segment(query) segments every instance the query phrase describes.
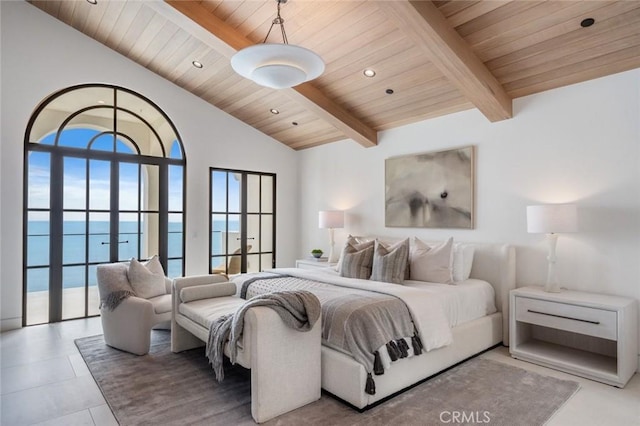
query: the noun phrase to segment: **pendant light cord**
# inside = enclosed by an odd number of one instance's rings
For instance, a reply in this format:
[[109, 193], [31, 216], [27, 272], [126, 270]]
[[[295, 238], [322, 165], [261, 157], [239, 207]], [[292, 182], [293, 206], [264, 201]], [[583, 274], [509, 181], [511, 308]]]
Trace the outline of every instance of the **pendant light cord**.
[[288, 40], [286, 34], [284, 26], [284, 20], [280, 14], [281, 4], [286, 2], [288, 0], [277, 0], [277, 16], [272, 22], [271, 26], [263, 42], [266, 43], [269, 36], [274, 26], [275, 25], [279, 25], [281, 29], [282, 36], [284, 44], [288, 44]]

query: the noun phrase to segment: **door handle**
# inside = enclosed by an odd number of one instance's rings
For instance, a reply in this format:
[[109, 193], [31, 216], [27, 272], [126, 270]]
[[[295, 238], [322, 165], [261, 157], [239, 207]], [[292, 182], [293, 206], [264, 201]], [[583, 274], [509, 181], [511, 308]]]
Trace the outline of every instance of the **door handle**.
[[[129, 241], [127, 240], [125, 241], [118, 241], [118, 244], [122, 244], [129, 243]], [[101, 242], [101, 245], [106, 245], [110, 244], [110, 242]]]

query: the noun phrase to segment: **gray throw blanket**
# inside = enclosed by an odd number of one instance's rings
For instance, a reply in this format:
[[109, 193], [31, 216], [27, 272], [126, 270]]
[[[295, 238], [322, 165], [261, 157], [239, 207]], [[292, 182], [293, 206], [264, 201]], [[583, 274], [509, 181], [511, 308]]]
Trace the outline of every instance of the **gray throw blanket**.
[[381, 294], [371, 293], [367, 294], [351, 294], [338, 297], [322, 303], [323, 327], [323, 337], [328, 345], [351, 353], [355, 360], [364, 366], [368, 374], [376, 371], [376, 375], [382, 375], [384, 370], [380, 371], [376, 365], [376, 353], [379, 348], [390, 342], [398, 345], [402, 338], [414, 336], [414, 327], [411, 316], [404, 302], [397, 298]]
[[244, 316], [249, 308], [261, 306], [267, 306], [276, 311], [286, 325], [296, 330], [303, 332], [310, 331], [318, 320], [321, 312], [320, 303], [315, 295], [307, 291], [285, 291], [259, 295], [250, 299], [233, 314], [220, 317], [210, 324], [208, 340], [206, 347], [206, 354], [219, 382], [224, 379], [223, 362], [225, 342], [229, 341], [230, 361], [235, 364], [237, 353], [237, 347], [242, 335], [244, 324]]
[[120, 291], [115, 291], [108, 294], [105, 298], [101, 300], [99, 307], [100, 308], [104, 307], [110, 311], [114, 311], [120, 304], [124, 300], [129, 297], [137, 295], [133, 291], [123, 290], [118, 290]]
[[380, 357], [379, 348], [383, 348], [388, 354], [391, 361], [407, 357], [411, 354], [420, 355], [422, 351], [422, 344], [416, 332], [411, 315], [405, 303], [397, 297], [371, 291], [342, 287], [316, 281], [284, 275], [274, 274], [270, 276], [257, 276], [244, 281], [241, 290], [241, 297], [245, 298], [277, 291], [306, 290], [316, 295], [321, 304], [322, 314], [322, 332], [323, 344], [352, 355], [355, 360], [363, 365], [368, 375], [365, 391], [369, 394], [375, 394], [375, 382], [371, 374], [380, 375], [384, 374], [384, 368]]

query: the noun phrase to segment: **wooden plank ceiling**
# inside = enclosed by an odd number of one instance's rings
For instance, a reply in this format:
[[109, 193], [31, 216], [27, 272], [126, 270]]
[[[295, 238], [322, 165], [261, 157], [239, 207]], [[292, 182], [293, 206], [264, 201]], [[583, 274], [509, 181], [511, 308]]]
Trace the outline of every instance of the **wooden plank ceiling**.
[[[364, 146], [377, 145], [377, 131], [476, 107], [491, 121], [511, 118], [511, 99], [635, 68], [640, 67], [640, 1], [418, 1], [338, 1], [290, 0], [281, 7], [289, 42], [316, 51], [326, 62], [326, 72], [315, 80], [292, 89], [276, 90], [261, 87], [233, 73], [228, 60], [241, 47], [262, 42], [275, 15], [276, 0], [131, 1], [99, 1], [94, 5], [84, 1], [31, 0], [35, 6], [295, 150], [350, 138]], [[596, 24], [584, 29], [580, 24], [585, 18], [593, 18]], [[366, 67], [377, 71], [372, 79], [362, 75]], [[194, 59], [205, 65], [200, 70], [192, 65]], [[282, 41], [272, 35], [269, 42]]]

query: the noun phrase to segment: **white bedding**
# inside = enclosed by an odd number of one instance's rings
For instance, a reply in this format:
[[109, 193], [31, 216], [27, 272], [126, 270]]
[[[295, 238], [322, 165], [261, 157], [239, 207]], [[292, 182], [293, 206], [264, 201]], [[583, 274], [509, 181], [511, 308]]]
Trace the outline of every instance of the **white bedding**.
[[[318, 281], [349, 288], [360, 289], [379, 292], [397, 297], [404, 301], [411, 314], [425, 350], [428, 351], [448, 345], [452, 342], [452, 336], [449, 324], [441, 305], [440, 301], [434, 298], [420, 297], [423, 290], [400, 285], [381, 282], [341, 277], [335, 271], [331, 273], [323, 272], [324, 269], [315, 269], [279, 268], [268, 271], [276, 273]], [[240, 289], [244, 280], [256, 276], [256, 274], [248, 274], [234, 278], [234, 281]]]
[[450, 327], [454, 327], [461, 324], [495, 313], [497, 310], [495, 304], [495, 290], [488, 282], [476, 279], [469, 279], [455, 284], [455, 285], [414, 281], [405, 281], [402, 285], [427, 291], [432, 293], [442, 301], [444, 312], [449, 322]]
[[[451, 328], [496, 312], [494, 289], [488, 282], [476, 279], [469, 279], [455, 285], [417, 281], [405, 281], [402, 285], [342, 277], [333, 268], [304, 269], [288, 268], [282, 268], [269, 271], [343, 286], [379, 291], [397, 296], [404, 300], [410, 310], [424, 346], [427, 351], [448, 345], [452, 342]], [[378, 349], [384, 368], [388, 369], [391, 365], [391, 360], [385, 346]], [[251, 274], [238, 277], [234, 280], [240, 289], [245, 279], [255, 275]], [[418, 297], [426, 293], [428, 297]], [[410, 339], [405, 339], [410, 346]], [[409, 351], [409, 357], [414, 355]]]
[[[468, 280], [456, 283], [456, 285], [407, 280], [403, 282], [402, 286], [419, 290], [429, 293], [432, 299], [438, 300], [448, 321], [449, 327], [453, 327], [491, 314], [497, 311], [495, 304], [495, 290], [488, 282], [476, 279], [468, 279]], [[312, 274], [320, 281], [327, 276], [344, 280], [333, 268], [320, 268], [311, 270], [304, 270], [305, 274]], [[294, 276], [290, 269], [286, 269], [287, 273]], [[355, 280], [367, 283], [366, 280]], [[399, 284], [389, 284], [397, 286]]]

